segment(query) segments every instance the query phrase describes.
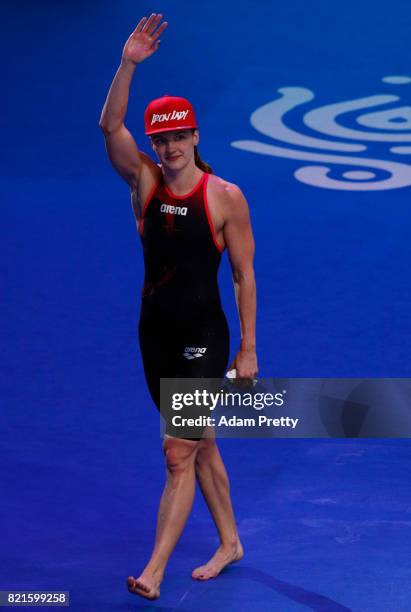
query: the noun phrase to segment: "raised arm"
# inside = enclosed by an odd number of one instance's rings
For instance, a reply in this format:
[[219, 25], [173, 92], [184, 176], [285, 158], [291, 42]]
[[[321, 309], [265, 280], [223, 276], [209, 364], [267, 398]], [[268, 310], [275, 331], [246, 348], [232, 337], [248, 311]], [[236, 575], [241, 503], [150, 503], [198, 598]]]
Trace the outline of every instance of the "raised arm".
[[159, 47], [160, 41], [159, 36], [167, 26], [167, 22], [160, 23], [162, 18], [162, 14], [152, 14], [149, 18], [143, 17], [126, 42], [122, 54], [121, 62], [110, 88], [101, 115], [99, 125], [103, 132], [108, 156], [114, 168], [125, 179], [132, 189], [136, 188], [138, 183], [143, 179], [149, 190], [158, 176], [159, 168], [151, 158], [140, 151], [133, 137], [124, 124], [128, 103], [130, 85], [137, 65], [152, 55]]
[[256, 287], [253, 263], [254, 253], [254, 243], [247, 201], [239, 188], [235, 185], [231, 185], [226, 189], [225, 220], [223, 231], [225, 241], [232, 270], [236, 300], [239, 314], [241, 331], [241, 345], [230, 368], [236, 368], [238, 378], [253, 378], [258, 372], [256, 349]]

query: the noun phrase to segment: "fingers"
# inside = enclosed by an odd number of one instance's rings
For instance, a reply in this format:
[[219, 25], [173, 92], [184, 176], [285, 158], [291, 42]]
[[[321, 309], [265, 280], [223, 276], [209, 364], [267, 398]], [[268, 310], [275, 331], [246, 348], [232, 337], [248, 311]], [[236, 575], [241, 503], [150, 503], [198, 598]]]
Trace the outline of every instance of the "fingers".
[[148, 34], [150, 34], [150, 29], [152, 26], [153, 22], [156, 18], [156, 14], [152, 13], [154, 14], [151, 14], [144, 26], [143, 31]]
[[159, 48], [161, 41], [159, 40], [153, 44], [149, 49], [150, 49], [150, 55], [155, 52]]
[[149, 57], [150, 56], [155, 52], [157, 51], [160, 45], [161, 41], [160, 39], [158, 40], [149, 46], [146, 47], [146, 54], [147, 52]]
[[148, 20], [144, 26], [143, 29], [144, 32], [150, 35], [153, 33], [159, 24], [162, 18], [162, 14], [158, 14], [152, 13], [154, 14], [151, 14]]
[[[158, 14], [152, 13], [148, 19], [145, 17], [142, 18], [135, 29], [132, 34], [133, 38], [137, 34], [142, 33], [146, 35], [151, 50], [153, 51], [157, 50], [160, 41], [156, 42], [158, 38], [166, 28], [168, 26], [168, 22], [164, 22], [158, 27], [160, 23], [162, 18], [162, 14]], [[156, 32], [156, 28], [158, 28]]]
[[157, 50], [159, 46], [161, 41], [158, 38], [167, 25], [166, 21], [165, 23], [165, 27], [162, 26], [155, 34], [149, 37], [150, 49], [154, 50], [153, 51]]
[[133, 34], [141, 31], [145, 22], [146, 22], [147, 18], [145, 17], [143, 17], [138, 24], [133, 33]]
[[154, 42], [161, 34], [166, 28], [168, 24], [168, 22], [163, 22], [159, 28], [151, 37]]

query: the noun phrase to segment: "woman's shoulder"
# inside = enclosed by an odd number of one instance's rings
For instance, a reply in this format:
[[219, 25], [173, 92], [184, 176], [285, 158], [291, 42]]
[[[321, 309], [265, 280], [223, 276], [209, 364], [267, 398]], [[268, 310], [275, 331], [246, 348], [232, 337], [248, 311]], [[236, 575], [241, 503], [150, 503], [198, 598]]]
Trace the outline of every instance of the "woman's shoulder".
[[213, 174], [210, 174], [208, 181], [209, 185], [208, 189], [211, 196], [219, 201], [224, 205], [230, 206], [235, 205], [240, 200], [244, 198], [243, 194], [239, 186], [236, 184]]
[[219, 195], [224, 197], [228, 197], [232, 196], [241, 191], [239, 187], [234, 183], [230, 182], [225, 179], [214, 174], [210, 174], [208, 180], [210, 188], [215, 195]]

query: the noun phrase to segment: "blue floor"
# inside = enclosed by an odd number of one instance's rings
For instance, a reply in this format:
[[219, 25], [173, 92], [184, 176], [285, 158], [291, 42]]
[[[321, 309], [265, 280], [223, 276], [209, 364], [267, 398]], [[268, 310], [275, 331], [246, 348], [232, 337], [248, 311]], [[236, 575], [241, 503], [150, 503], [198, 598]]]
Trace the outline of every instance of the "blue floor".
[[[136, 336], [143, 263], [126, 184], [110, 169], [97, 121], [126, 39], [142, 15], [161, 10], [170, 24], [158, 53], [136, 69], [126, 122], [143, 150], [151, 152], [142, 128], [145, 103], [167, 92], [188, 97], [196, 107], [200, 126], [200, 153], [217, 174], [239, 185], [248, 199], [255, 234], [258, 299], [257, 341], [261, 377], [410, 377], [411, 352], [411, 284], [409, 280], [411, 213], [411, 74], [409, 64], [411, 10], [406, 0], [330, 3], [286, 2], [196, 3], [76, 1], [34, 3], [22, 0], [3, 8], [1, 51], [4, 62], [0, 188], [2, 349], [1, 354], [1, 505], [0, 590], [69, 590], [73, 610], [247, 611], [408, 612], [411, 600], [409, 555], [411, 530], [410, 449], [408, 439], [260, 440], [220, 440], [220, 446], [230, 476], [236, 516], [246, 555], [214, 581], [199, 584], [190, 578], [192, 568], [207, 560], [217, 545], [216, 533], [199, 491], [188, 523], [169, 564], [160, 599], [151, 604], [127, 593], [125, 578], [142, 570], [152, 547], [157, 507], [165, 479], [158, 418], [146, 388]], [[227, 256], [220, 271], [221, 294], [232, 334], [232, 355], [238, 345], [239, 329]]]

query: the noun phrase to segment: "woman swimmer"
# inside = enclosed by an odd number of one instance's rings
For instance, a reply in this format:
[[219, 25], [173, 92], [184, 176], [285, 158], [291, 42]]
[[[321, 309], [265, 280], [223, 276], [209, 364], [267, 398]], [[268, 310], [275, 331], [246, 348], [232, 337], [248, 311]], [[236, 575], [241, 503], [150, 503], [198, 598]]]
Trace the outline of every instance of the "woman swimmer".
[[[253, 265], [254, 245], [247, 203], [239, 187], [213, 174], [211, 168], [201, 160], [198, 152], [199, 132], [193, 107], [186, 99], [166, 95], [150, 102], [145, 112], [145, 129], [160, 165], [139, 149], [124, 123], [131, 81], [137, 66], [159, 49], [161, 33], [168, 27], [161, 14], [152, 14], [149, 18], [143, 17], [125, 44], [120, 64], [109, 91], [100, 119], [109, 158], [114, 168], [130, 186], [132, 205], [143, 248], [145, 271], [139, 326], [139, 340], [148, 387], [155, 404], [159, 408], [159, 382], [161, 377], [223, 377], [228, 364], [229, 339], [227, 323], [221, 307], [217, 279], [217, 272], [223, 250], [227, 249], [232, 271], [241, 329], [241, 344], [231, 366], [240, 378], [253, 378], [258, 372], [255, 339], [256, 293]], [[243, 552], [233, 513], [228, 476], [214, 436], [210, 432], [199, 438], [179, 438], [166, 431], [163, 443], [166, 467], [166, 481], [159, 508], [155, 544], [149, 561], [138, 578], [130, 576], [127, 581], [129, 591], [149, 599], [158, 599], [166, 564], [184, 528], [193, 503], [197, 479], [219, 534], [220, 546], [207, 563], [193, 570], [192, 577], [201, 581], [217, 576], [225, 566], [242, 558]]]

